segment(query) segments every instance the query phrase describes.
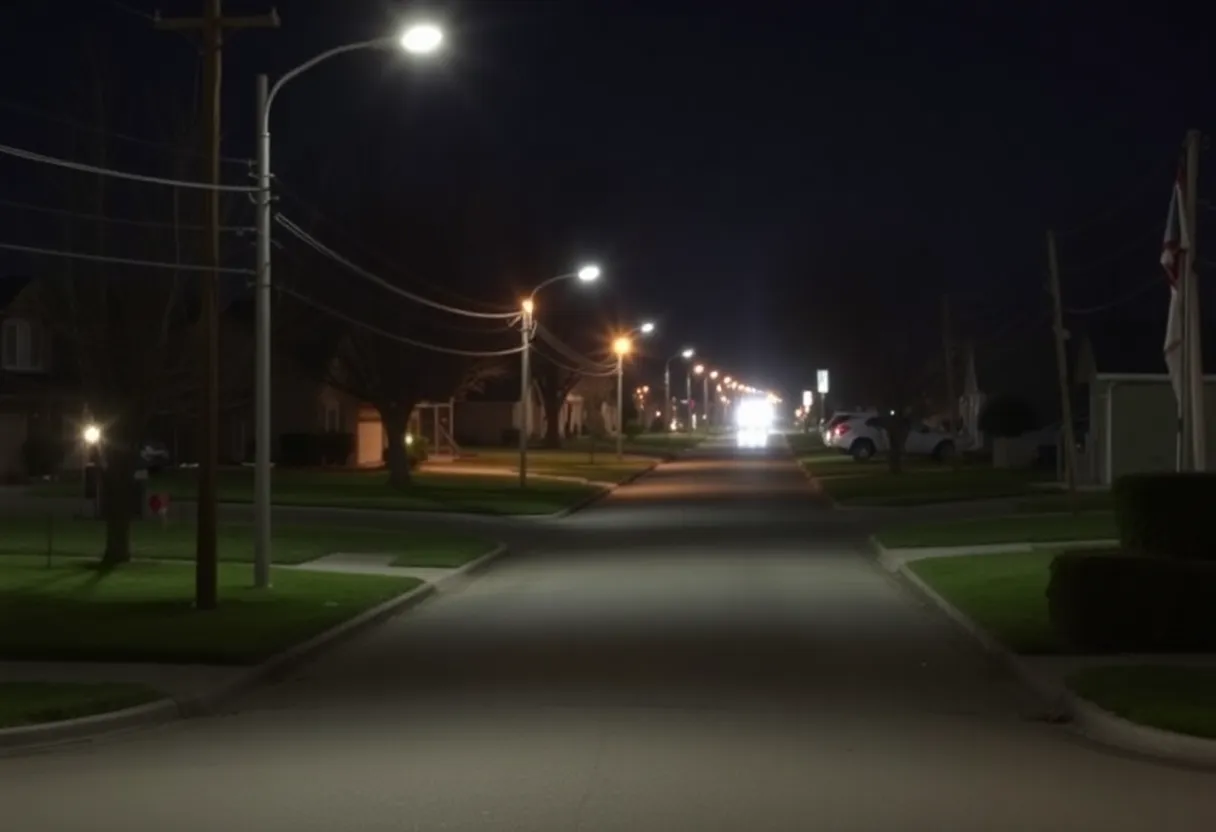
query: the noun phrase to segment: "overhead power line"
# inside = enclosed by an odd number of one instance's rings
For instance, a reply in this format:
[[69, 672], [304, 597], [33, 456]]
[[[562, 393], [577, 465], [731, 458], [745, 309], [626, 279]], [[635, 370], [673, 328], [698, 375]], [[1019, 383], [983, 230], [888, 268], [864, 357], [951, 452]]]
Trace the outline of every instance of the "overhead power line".
[[310, 298], [289, 288], [280, 286], [278, 290], [317, 310], [330, 315], [346, 323], [366, 330], [387, 339], [421, 349], [440, 353], [463, 356], [484, 358], [503, 357], [520, 353], [525, 349], [521, 346], [505, 350], [491, 351], [475, 351], [436, 345], [398, 335], [355, 318]]
[[584, 367], [576, 367], [559, 360], [555, 358], [541, 349], [541, 343], [533, 342], [532, 347], [534, 351], [548, 362], [560, 368], [569, 372], [591, 377], [607, 377], [615, 375], [615, 369], [603, 371], [592, 371]]
[[208, 265], [154, 261], [51, 249], [0, 242], [0, 249], [15, 251], [30, 254], [41, 255], [105, 263], [126, 265], [182, 271], [210, 272], [251, 275], [256, 273], [253, 269], [224, 267], [213, 267]]
[[[0, 206], [53, 216], [111, 224], [145, 228], [162, 228], [181, 231], [201, 231], [206, 230], [203, 225], [176, 224], [171, 222], [110, 217], [106, 215], [72, 211], [27, 203], [6, 199], [0, 199]], [[253, 233], [256, 229], [252, 227], [240, 226], [221, 226], [220, 231], [230, 233]]]
[[214, 185], [209, 183], [171, 179], [132, 173], [97, 166], [74, 162], [5, 145], [0, 145], [0, 153], [29, 161], [81, 172], [145, 183], [192, 189], [224, 192], [255, 193], [259, 190], [256, 186]]
[[328, 257], [363, 278], [380, 286], [385, 289], [422, 305], [454, 315], [489, 320], [505, 320], [519, 317], [519, 312], [488, 313], [454, 307], [430, 299], [404, 289], [359, 266], [318, 241], [293, 222], [281, 214], [276, 214], [275, 221], [283, 228], [319, 253]]

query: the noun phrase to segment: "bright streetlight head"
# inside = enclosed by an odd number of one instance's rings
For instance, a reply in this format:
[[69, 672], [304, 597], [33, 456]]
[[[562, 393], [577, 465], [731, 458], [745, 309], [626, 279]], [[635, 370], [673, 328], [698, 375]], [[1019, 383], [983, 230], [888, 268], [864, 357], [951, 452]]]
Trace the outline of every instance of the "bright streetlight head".
[[728, 376], [724, 376], [723, 382], [729, 385], [733, 383], [732, 377]]
[[101, 439], [101, 430], [99, 426], [91, 424], [82, 429], [82, 437], [85, 443], [89, 445], [95, 445], [99, 443]]
[[705, 370], [704, 364], [697, 364], [694, 368], [694, 373], [698, 374], [702, 374]]
[[720, 373], [716, 370], [714, 370], [710, 372], [710, 378], [713, 379], [717, 379]]
[[681, 355], [684, 359], [688, 359], [692, 358], [696, 351], [692, 348], [687, 348], [682, 351]]
[[619, 356], [627, 355], [631, 351], [632, 343], [630, 339], [622, 336], [615, 339], [613, 343], [613, 351]]
[[443, 45], [444, 37], [442, 29], [431, 23], [417, 23], [406, 28], [400, 38], [400, 45], [407, 52], [414, 55], [428, 55], [437, 51]]
[[639, 328], [642, 334], [650, 334], [654, 332], [655, 328], [655, 323], [647, 321], [641, 324]]
[[596, 265], [590, 264], [582, 267], [578, 270], [577, 275], [578, 279], [584, 282], [591, 282], [597, 280], [601, 274], [600, 268]]
[[522, 305], [522, 309], [525, 314], [531, 315], [534, 310], [534, 301], [529, 298], [523, 300]]

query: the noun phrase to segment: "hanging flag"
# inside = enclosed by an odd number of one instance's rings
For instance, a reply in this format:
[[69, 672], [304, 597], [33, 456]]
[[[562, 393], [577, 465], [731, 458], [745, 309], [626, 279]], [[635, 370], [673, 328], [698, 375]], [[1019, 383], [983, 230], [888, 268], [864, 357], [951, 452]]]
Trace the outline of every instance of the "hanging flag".
[[1183, 341], [1183, 273], [1185, 254], [1190, 248], [1185, 212], [1184, 190], [1185, 168], [1180, 164], [1172, 191], [1160, 261], [1165, 270], [1170, 289], [1170, 299], [1166, 334], [1163, 352], [1172, 385], [1178, 402], [1182, 403], [1182, 359], [1184, 346]]

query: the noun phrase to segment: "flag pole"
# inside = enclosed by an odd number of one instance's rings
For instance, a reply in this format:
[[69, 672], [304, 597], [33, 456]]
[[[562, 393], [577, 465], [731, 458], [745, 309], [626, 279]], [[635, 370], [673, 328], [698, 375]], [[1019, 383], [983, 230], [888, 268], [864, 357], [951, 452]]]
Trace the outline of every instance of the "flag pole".
[[1189, 130], [1186, 135], [1186, 174], [1184, 200], [1186, 235], [1189, 243], [1183, 255], [1183, 270], [1181, 276], [1185, 290], [1184, 322], [1186, 365], [1186, 383], [1189, 388], [1189, 425], [1191, 461], [1190, 469], [1194, 471], [1206, 471], [1206, 434], [1204, 378], [1199, 291], [1197, 280], [1197, 196], [1199, 159], [1202, 136], [1200, 130]]

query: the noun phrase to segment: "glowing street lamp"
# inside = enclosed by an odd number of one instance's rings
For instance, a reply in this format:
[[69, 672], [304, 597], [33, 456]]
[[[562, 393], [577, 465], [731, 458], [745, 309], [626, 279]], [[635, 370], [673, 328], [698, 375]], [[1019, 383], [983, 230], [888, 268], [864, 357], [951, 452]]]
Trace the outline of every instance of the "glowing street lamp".
[[85, 444], [91, 447], [98, 445], [102, 438], [102, 432], [100, 427], [94, 424], [90, 424], [85, 427], [82, 432], [82, 438]]
[[442, 46], [444, 39], [444, 34], [441, 28], [431, 23], [417, 23], [405, 29], [398, 40], [402, 49], [408, 53], [415, 55], [428, 55], [434, 53]]

